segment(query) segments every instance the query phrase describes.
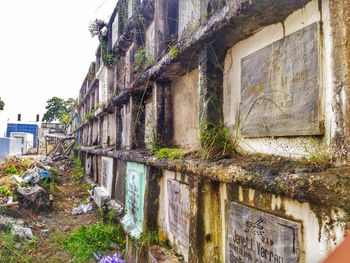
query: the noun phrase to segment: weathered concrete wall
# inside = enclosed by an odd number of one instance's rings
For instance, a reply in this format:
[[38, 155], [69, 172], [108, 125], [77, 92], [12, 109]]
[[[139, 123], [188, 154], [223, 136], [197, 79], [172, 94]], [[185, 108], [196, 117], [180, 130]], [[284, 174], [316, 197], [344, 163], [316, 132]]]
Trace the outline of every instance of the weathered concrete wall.
[[92, 143], [93, 145], [97, 145], [99, 140], [99, 122], [96, 120], [93, 121], [92, 130]]
[[[329, 13], [327, 1], [318, 1], [314, 0], [301, 9], [293, 13], [282, 23], [272, 25], [264, 28], [253, 36], [238, 43], [229, 50], [225, 62], [224, 85], [224, 119], [226, 124], [234, 129], [237, 118], [241, 118], [241, 124], [247, 118], [246, 125], [250, 119], [256, 113], [253, 111], [259, 111], [259, 102], [253, 105], [255, 101], [249, 103], [252, 105], [245, 105], [247, 101], [240, 101], [241, 95], [242, 78], [241, 67], [242, 59], [267, 46], [287, 36], [316, 22], [321, 22], [320, 31], [320, 84], [318, 99], [318, 117], [325, 131], [325, 138], [330, 138], [334, 131], [334, 116], [330, 102], [332, 97], [332, 75], [330, 59], [329, 32]], [[275, 138], [266, 138], [264, 134], [263, 138], [246, 138], [239, 144], [245, 151], [252, 152], [257, 152], [287, 156], [296, 156], [305, 154], [319, 146], [315, 146], [313, 141], [308, 138], [299, 137], [289, 138], [285, 137]], [[242, 107], [252, 108], [250, 116], [242, 116]], [[275, 94], [264, 94], [274, 100]], [[294, 123], [290, 118], [290, 125], [299, 125]], [[313, 133], [310, 128], [310, 135]], [[279, 100], [275, 102], [279, 105]], [[264, 117], [260, 114], [260, 118]]]
[[155, 124], [155, 115], [153, 98], [152, 96], [147, 102], [145, 105], [145, 139], [144, 141], [147, 148], [149, 149], [152, 147], [153, 139], [154, 141], [156, 135]]
[[114, 178], [113, 169], [113, 158], [107, 157], [102, 156], [101, 158], [100, 173], [99, 173], [101, 176], [101, 186], [105, 189], [109, 196], [110, 197], [112, 197], [113, 189], [113, 185], [112, 183]]
[[131, 81], [132, 67], [132, 60], [134, 45], [133, 43], [130, 48], [127, 50], [125, 58], [125, 84], [124, 84], [126, 88], [129, 87], [130, 81]]
[[106, 105], [108, 97], [108, 90], [107, 73], [107, 69], [106, 67], [102, 67], [99, 72], [97, 76], [99, 80], [99, 104], [102, 104]]
[[[297, 239], [295, 245], [300, 248], [294, 252], [298, 254], [299, 260], [294, 262], [321, 262], [328, 253], [342, 240], [344, 231], [345, 223], [348, 215], [340, 209], [335, 208], [330, 210], [324, 210], [320, 207], [307, 203], [301, 203], [288, 198], [275, 195], [267, 194], [251, 189], [242, 187], [238, 185], [230, 185], [222, 184], [220, 188], [221, 198], [222, 220], [222, 229], [223, 233], [227, 233], [228, 225], [227, 204], [233, 202], [239, 203], [259, 210], [281, 218], [289, 219], [293, 222], [301, 224], [300, 234], [295, 236]], [[227, 234], [222, 236], [222, 253], [227, 257], [229, 252], [227, 246], [228, 238]], [[273, 240], [272, 251], [276, 252], [277, 250], [278, 242], [282, 242], [282, 240]], [[260, 225], [266, 228], [265, 233], [267, 239], [269, 234], [274, 231], [268, 232], [268, 225], [264, 223]], [[241, 219], [243, 220], [249, 220], [249, 217]]]
[[116, 117], [116, 113], [115, 110], [112, 114], [108, 114], [108, 135], [107, 142], [108, 146], [112, 146], [116, 145], [117, 136], [116, 134], [117, 130]]
[[155, 21], [153, 21], [149, 26], [146, 31], [146, 37], [145, 41], [146, 53], [148, 59], [150, 60], [154, 60], [155, 58]]
[[102, 144], [101, 142], [102, 147], [107, 147], [108, 145], [108, 130], [109, 132], [108, 116], [104, 116], [101, 118], [102, 128], [101, 132], [102, 134]]
[[120, 205], [123, 207], [125, 207], [125, 188], [126, 168], [126, 162], [125, 162], [121, 160], [117, 160], [116, 178], [115, 189], [115, 198], [119, 205]]
[[[177, 146], [190, 150], [199, 150], [198, 136], [200, 120], [224, 121], [234, 132], [239, 109], [245, 114], [261, 89], [261, 83], [249, 86], [254, 81], [268, 82], [271, 93], [285, 89], [298, 93], [308, 107], [295, 109], [301, 116], [290, 114], [290, 121], [270, 133], [263, 130], [265, 120], [276, 115], [277, 108], [258, 105], [252, 114], [259, 125], [255, 131], [244, 132], [239, 144], [246, 152], [290, 156], [305, 155], [311, 148], [324, 147], [323, 143], [308, 135], [317, 135], [319, 139], [329, 140], [335, 133], [342, 136], [341, 144], [346, 138], [346, 99], [347, 75], [346, 62], [347, 30], [345, 18], [349, 8], [345, 6], [345, 1], [330, 2], [326, 0], [296, 1], [226, 1], [179, 0], [179, 19], [175, 19], [179, 28], [178, 56], [161, 53], [169, 42], [155, 43], [159, 39], [164, 41], [170, 31], [174, 33], [176, 28], [166, 28], [170, 21], [157, 21], [152, 15], [153, 4], [164, 9], [155, 17], [169, 19], [166, 14], [176, 16], [177, 10], [168, 10], [165, 1], [142, 0], [142, 5], [147, 11], [141, 15], [147, 22], [140, 33], [140, 22], [134, 15], [118, 40], [118, 57], [117, 76], [107, 78], [107, 98], [113, 97], [107, 108], [96, 111], [94, 124], [81, 128], [85, 144], [89, 144], [89, 137], [98, 137], [95, 147], [82, 147], [82, 151], [92, 154], [91, 171], [96, 181], [103, 185], [103, 160], [106, 156], [114, 158], [113, 180], [113, 196], [121, 206], [126, 207], [130, 217], [123, 222], [129, 234], [136, 236], [146, 230], [160, 229], [160, 234], [166, 236], [174, 250], [189, 262], [233, 262], [243, 245], [243, 257], [253, 257], [251, 250], [244, 251], [245, 233], [251, 242], [249, 246], [260, 253], [257, 259], [263, 262], [270, 256], [284, 262], [320, 262], [339, 242], [349, 221], [348, 186], [348, 168], [323, 165], [301, 164], [290, 158], [259, 155], [235, 155], [230, 159], [204, 161], [190, 154], [183, 160], [159, 160], [144, 148], [155, 130], [165, 146]], [[147, 52], [159, 44], [156, 63], [143, 71], [133, 67], [134, 43], [136, 48], [145, 48]], [[135, 243], [128, 237], [127, 259], [133, 263], [139, 255]], [[212, 94], [218, 97], [218, 112], [214, 114], [206, 102]], [[281, 100], [281, 107], [289, 107], [290, 99], [274, 95], [271, 100]], [[92, 97], [89, 104], [82, 102], [82, 116], [93, 107]], [[295, 75], [281, 74], [281, 86], [271, 72], [285, 73], [284, 69]], [[107, 148], [116, 137], [116, 149]], [[200, 11], [203, 24], [197, 32]], [[117, 94], [111, 94], [112, 88], [120, 87]], [[316, 85], [303, 85], [302, 81]], [[342, 52], [335, 51], [335, 47], [341, 48]], [[127, 5], [132, 5], [133, 0], [128, 0]], [[96, 103], [101, 100], [96, 93]], [[262, 116], [270, 110], [270, 116]], [[112, 112], [115, 106], [117, 117]], [[305, 124], [302, 128], [299, 119]], [[103, 85], [100, 81], [100, 93]], [[253, 122], [247, 119], [247, 125]], [[310, 133], [304, 133], [311, 127]]]
[[123, 106], [122, 113], [122, 136], [121, 134], [122, 139], [121, 143], [123, 148], [126, 149], [130, 149], [132, 146], [132, 103], [130, 103], [128, 104]]
[[189, 250], [189, 234], [190, 222], [189, 191], [188, 180], [187, 176], [180, 177], [182, 174], [164, 170], [163, 173], [160, 184], [159, 207], [158, 221], [160, 230], [163, 236], [166, 235], [175, 250], [183, 256], [186, 262], [188, 262]]
[[187, 34], [195, 32], [195, 31], [198, 27], [200, 22], [200, 0], [179, 0], [179, 9], [178, 30], [178, 35], [180, 36], [183, 34], [187, 35]]
[[198, 70], [195, 70], [185, 75], [180, 77], [179, 77], [175, 83], [174, 82], [171, 88], [173, 97], [173, 127], [174, 129], [173, 134], [174, 144], [179, 145], [192, 150], [198, 149], [199, 145], [198, 141], [199, 131], [199, 113], [198, 84], [199, 80], [198, 75]]
[[119, 28], [118, 30], [119, 23], [118, 19], [119, 13], [117, 13], [114, 20], [112, 24], [112, 45], [113, 47], [116, 43], [118, 39], [119, 35]]

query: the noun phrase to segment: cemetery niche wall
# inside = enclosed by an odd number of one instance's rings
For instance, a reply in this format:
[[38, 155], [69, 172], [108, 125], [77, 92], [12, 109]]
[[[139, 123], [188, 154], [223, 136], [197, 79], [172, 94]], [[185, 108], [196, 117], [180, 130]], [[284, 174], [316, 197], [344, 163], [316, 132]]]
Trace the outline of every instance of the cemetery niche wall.
[[[97, 185], [101, 198], [96, 195], [95, 200], [119, 211], [127, 234], [126, 258], [128, 262], [185, 262], [320, 262], [340, 244], [350, 221], [350, 171], [348, 167], [350, 132], [347, 88], [350, 84], [349, 23], [350, 6], [343, 1], [315, 0], [258, 1], [216, 0], [149, 0], [135, 1], [119, 1], [102, 33], [107, 42], [107, 54], [100, 45], [96, 54], [95, 71], [89, 71], [80, 90], [78, 108], [68, 130], [77, 136], [80, 146], [77, 152], [83, 160], [86, 171]], [[153, 231], [158, 235], [160, 242], [152, 242], [141, 249], [137, 243]], [[214, 157], [204, 158], [207, 149], [219, 153]], [[219, 152], [231, 143], [234, 147], [228, 154]], [[211, 136], [211, 145], [203, 143], [203, 134]], [[211, 128], [217, 128], [216, 134], [210, 134]], [[79, 122], [73, 124], [78, 115]]]

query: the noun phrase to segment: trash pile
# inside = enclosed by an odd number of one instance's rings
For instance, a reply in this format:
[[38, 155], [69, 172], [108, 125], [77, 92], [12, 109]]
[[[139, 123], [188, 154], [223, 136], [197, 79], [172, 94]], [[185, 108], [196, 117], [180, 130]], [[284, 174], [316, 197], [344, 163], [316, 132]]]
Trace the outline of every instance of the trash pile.
[[34, 159], [14, 157], [10, 157], [0, 164], [0, 207], [7, 207], [17, 205], [21, 208], [32, 209], [36, 212], [51, 209], [53, 202], [53, 196], [49, 194], [47, 188], [53, 180], [51, 170], [51, 166], [48, 165], [48, 161], [42, 157]]

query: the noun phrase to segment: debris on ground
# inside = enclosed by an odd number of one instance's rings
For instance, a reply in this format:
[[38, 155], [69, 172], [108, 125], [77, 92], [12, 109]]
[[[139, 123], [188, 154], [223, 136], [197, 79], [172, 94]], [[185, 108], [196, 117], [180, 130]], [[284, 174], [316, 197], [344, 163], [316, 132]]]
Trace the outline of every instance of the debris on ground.
[[[122, 259], [120, 253], [118, 252], [116, 253], [111, 255], [103, 256], [99, 261], [99, 263], [125, 263], [125, 260]], [[97, 251], [96, 255], [100, 255], [102, 253], [98, 253]], [[95, 256], [95, 253], [94, 254]]]
[[9, 217], [1, 216], [0, 214], [0, 231], [5, 231], [10, 230], [11, 233], [21, 239], [30, 240], [34, 238], [31, 228], [27, 227], [25, 227], [25, 225], [24, 221], [20, 219], [16, 219]]
[[52, 206], [54, 200], [50, 200], [50, 195], [41, 187], [37, 185], [33, 186], [35, 187], [18, 187], [17, 192], [18, 200], [20, 208], [28, 209], [32, 209], [36, 212], [40, 210], [45, 211], [49, 210]]
[[[54, 161], [56, 161], [64, 159], [68, 159], [70, 157], [68, 157], [75, 145], [75, 137], [73, 136], [67, 136], [50, 134], [45, 136], [45, 149], [46, 155], [52, 159]], [[51, 151], [48, 151], [48, 142], [50, 142], [54, 144], [54, 145]]]
[[100, 211], [96, 209], [96, 205], [92, 202], [93, 185], [84, 182], [84, 172], [81, 164], [77, 158], [70, 157], [54, 161], [50, 158], [38, 155], [23, 158], [11, 157], [0, 163], [0, 262], [93, 262], [93, 251], [101, 251], [102, 256], [111, 254], [112, 262], [121, 262], [117, 256], [112, 254], [116, 251], [125, 251], [125, 235], [122, 227], [104, 219]]
[[53, 180], [51, 170], [53, 169], [48, 164], [50, 160], [41, 156], [37, 156], [36, 158], [30, 158], [26, 157], [22, 158], [18, 157], [10, 157], [0, 164], [0, 207], [6, 207], [17, 204], [17, 202], [12, 202], [18, 199], [20, 208], [32, 209], [37, 212], [41, 209], [44, 210], [48, 210], [52, 206], [53, 198], [50, 198], [50, 194], [49, 191], [45, 190]]
[[86, 204], [82, 203], [84, 204], [81, 204], [76, 208], [73, 209], [72, 214], [72, 215], [76, 215], [83, 214], [87, 213], [93, 210], [93, 205], [90, 203]]

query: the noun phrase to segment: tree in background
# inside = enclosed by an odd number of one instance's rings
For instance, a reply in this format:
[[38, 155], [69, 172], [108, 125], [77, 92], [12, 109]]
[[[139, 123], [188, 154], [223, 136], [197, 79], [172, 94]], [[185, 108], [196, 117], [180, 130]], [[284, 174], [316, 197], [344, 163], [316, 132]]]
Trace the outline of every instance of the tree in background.
[[0, 110], [1, 112], [4, 108], [5, 104], [1, 98], [0, 96]]
[[76, 102], [74, 99], [70, 98], [66, 100], [63, 99], [58, 97], [51, 97], [47, 102], [46, 111], [43, 117], [42, 121], [46, 122], [59, 121], [64, 124], [68, 123], [69, 118], [69, 114], [73, 109], [75, 106]]

